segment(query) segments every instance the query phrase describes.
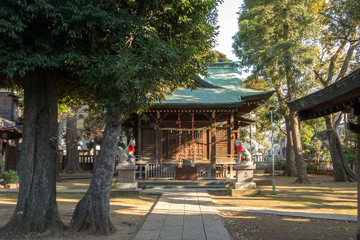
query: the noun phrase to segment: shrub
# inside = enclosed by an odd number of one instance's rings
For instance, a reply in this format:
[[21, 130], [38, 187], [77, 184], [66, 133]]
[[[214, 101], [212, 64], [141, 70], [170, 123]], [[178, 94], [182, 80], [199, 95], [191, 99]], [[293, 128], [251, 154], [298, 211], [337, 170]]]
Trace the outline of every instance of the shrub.
[[279, 157], [275, 159], [274, 164], [274, 168], [277, 170], [285, 170], [285, 160], [283, 158]]
[[18, 173], [15, 171], [11, 170], [8, 172], [2, 172], [4, 173], [0, 174], [0, 178], [3, 179], [4, 179], [4, 183], [6, 184], [13, 183], [18, 183], [19, 181]]

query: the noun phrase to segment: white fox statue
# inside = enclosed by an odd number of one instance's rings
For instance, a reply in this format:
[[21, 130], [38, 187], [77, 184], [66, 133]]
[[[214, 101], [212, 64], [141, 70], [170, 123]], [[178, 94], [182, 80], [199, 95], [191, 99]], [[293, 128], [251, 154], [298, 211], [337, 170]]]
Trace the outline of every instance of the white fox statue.
[[124, 149], [123, 148], [119, 146], [118, 148], [118, 152], [117, 153], [116, 158], [119, 159], [119, 164], [124, 164], [135, 163], [136, 158], [135, 158], [134, 154], [135, 150], [135, 140], [133, 139], [131, 139], [128, 146]]
[[236, 159], [236, 163], [240, 163], [245, 162], [247, 164], [251, 164], [253, 163], [251, 154], [249, 150], [244, 147], [244, 149], [241, 145], [241, 141], [238, 139], [236, 139], [235, 142], [235, 144], [237, 148], [237, 153], [238, 155]]

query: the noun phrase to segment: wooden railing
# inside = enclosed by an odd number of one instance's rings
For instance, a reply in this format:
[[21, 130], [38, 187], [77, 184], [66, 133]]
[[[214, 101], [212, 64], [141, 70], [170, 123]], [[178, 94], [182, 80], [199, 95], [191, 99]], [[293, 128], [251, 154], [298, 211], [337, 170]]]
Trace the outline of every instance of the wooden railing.
[[198, 163], [200, 164], [196, 164], [197, 178], [200, 179], [212, 179], [216, 177], [216, 173], [214, 169], [212, 169], [210, 164], [206, 163]]
[[[235, 160], [237, 156], [235, 155], [216, 156], [216, 161], [215, 168], [211, 167], [210, 163], [196, 163], [197, 179], [217, 179], [234, 178], [236, 175], [233, 167], [236, 163]], [[136, 172], [136, 179], [176, 179], [176, 168], [177, 164], [171, 163], [164, 163], [160, 164], [150, 161], [154, 159], [146, 159], [146, 161], [139, 161], [139, 156], [136, 156], [137, 161], [136, 162], [137, 169]], [[256, 154], [252, 156], [254, 163], [256, 163], [258, 168], [269, 167], [271, 166], [271, 155]], [[92, 170], [93, 159], [93, 155], [88, 155], [81, 154], [79, 157], [79, 163], [81, 167], [85, 170]], [[65, 166], [65, 156], [59, 155], [60, 159], [59, 164], [59, 169], [63, 169]], [[281, 156], [274, 155], [275, 161]], [[143, 160], [145, 158], [140, 158]]]
[[143, 178], [148, 179], [175, 179], [176, 175], [176, 165], [171, 163], [164, 163], [160, 164], [154, 163], [148, 163], [146, 164], [135, 164], [138, 166], [137, 169], [138, 177], [139, 179]]
[[[177, 165], [170, 163], [164, 163], [160, 164], [156, 163], [146, 163], [136, 162], [136, 179], [176, 179], [176, 169]], [[236, 174], [233, 168], [234, 164], [217, 164], [213, 169], [209, 163], [197, 163], [196, 166], [197, 175], [197, 179], [219, 179], [234, 178]]]

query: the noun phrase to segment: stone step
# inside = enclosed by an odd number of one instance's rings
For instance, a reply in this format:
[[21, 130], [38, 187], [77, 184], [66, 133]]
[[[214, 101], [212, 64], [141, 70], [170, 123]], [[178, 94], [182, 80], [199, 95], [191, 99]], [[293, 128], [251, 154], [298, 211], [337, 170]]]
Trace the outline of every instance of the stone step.
[[138, 184], [142, 186], [153, 185], [160, 186], [171, 185], [176, 186], [174, 185], [184, 186], [188, 185], [195, 186], [200, 186], [217, 185], [222, 186], [230, 184], [233, 184], [234, 181], [225, 181], [205, 180], [199, 180], [195, 181], [187, 180], [180, 180], [156, 181], [151, 181], [147, 180], [145, 181], [137, 180]]
[[190, 188], [215, 189], [219, 188], [224, 189], [226, 189], [226, 185], [221, 185], [217, 184], [219, 185], [206, 185], [202, 186], [196, 185], [148, 185], [147, 184], [146, 189], [168, 189], [173, 188], [177, 189]]

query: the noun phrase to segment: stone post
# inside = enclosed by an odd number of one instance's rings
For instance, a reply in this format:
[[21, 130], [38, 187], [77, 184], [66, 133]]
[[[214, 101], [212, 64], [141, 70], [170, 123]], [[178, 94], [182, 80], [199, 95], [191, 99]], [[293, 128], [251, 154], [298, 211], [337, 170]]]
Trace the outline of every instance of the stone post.
[[134, 163], [129, 163], [125, 162], [127, 163], [121, 163], [116, 166], [116, 170], [118, 170], [118, 181], [115, 186], [117, 190], [132, 191], [139, 191], [138, 187], [138, 183], [135, 180], [135, 173], [136, 167]]
[[261, 193], [259, 192], [261, 191], [256, 188], [256, 183], [253, 181], [254, 171], [256, 169], [256, 165], [251, 162], [240, 162], [233, 167], [236, 171], [236, 178], [235, 189], [231, 189], [231, 196], [234, 197], [248, 195], [255, 195]]

